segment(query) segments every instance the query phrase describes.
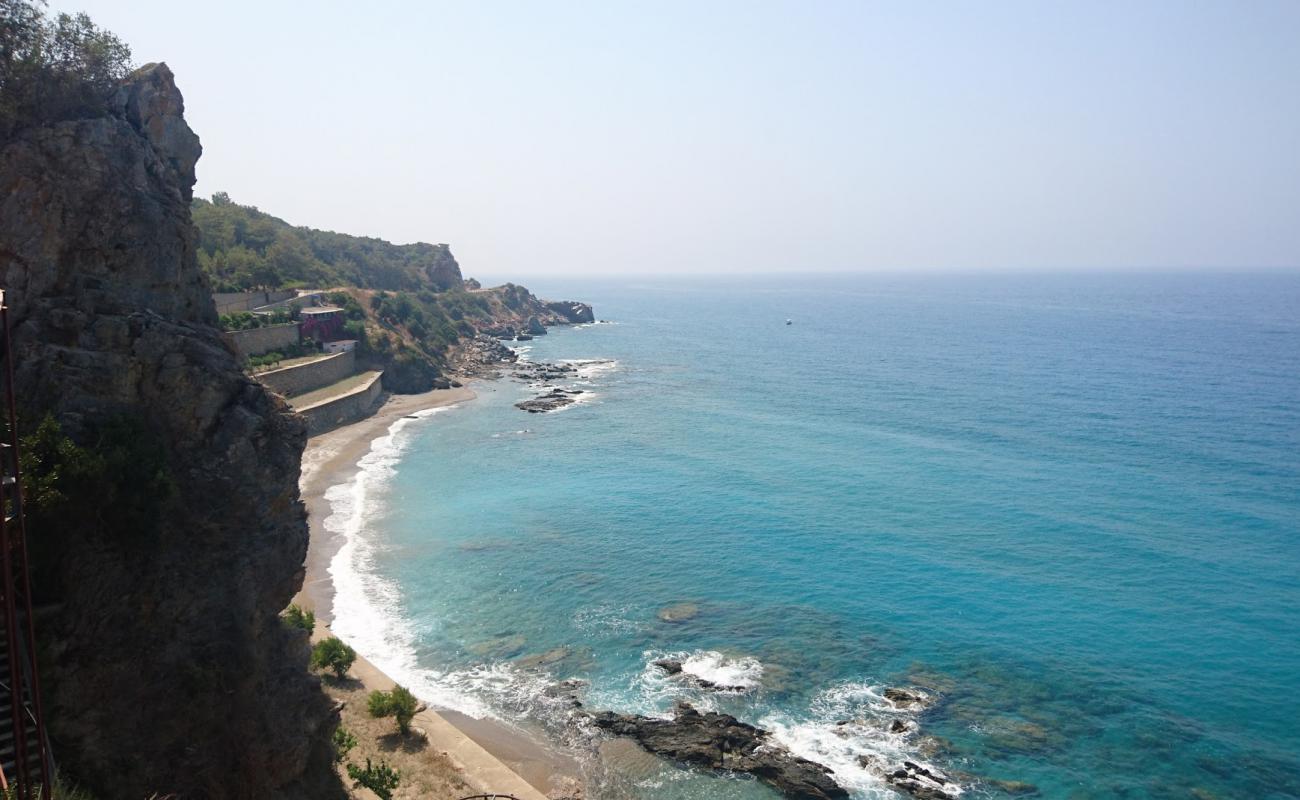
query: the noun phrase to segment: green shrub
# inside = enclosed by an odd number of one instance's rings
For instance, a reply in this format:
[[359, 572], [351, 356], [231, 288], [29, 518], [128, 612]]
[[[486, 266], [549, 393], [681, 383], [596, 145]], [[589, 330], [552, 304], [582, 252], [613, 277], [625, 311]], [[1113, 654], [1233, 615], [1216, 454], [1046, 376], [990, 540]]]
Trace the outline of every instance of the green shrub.
[[331, 669], [339, 679], [346, 676], [348, 670], [355, 661], [356, 655], [354, 650], [336, 637], [331, 636], [317, 643], [313, 648], [311, 655], [310, 664], [313, 669]]
[[391, 800], [393, 791], [399, 786], [400, 773], [390, 767], [382, 760], [378, 766], [373, 766], [367, 757], [366, 766], [363, 770], [352, 763], [347, 765], [348, 776], [353, 780], [355, 787], [363, 787], [372, 791], [382, 800]]
[[[120, 541], [143, 541], [158, 532], [162, 506], [174, 496], [175, 487], [167, 462], [167, 452], [157, 431], [135, 416], [116, 416], [102, 423], [82, 447], [68, 438], [52, 415], [47, 414], [31, 433], [21, 438], [21, 456], [29, 530], [42, 532], [32, 539], [47, 537], [50, 531], [92, 527]], [[112, 509], [112, 514], [103, 514], [104, 509]]]
[[332, 743], [334, 750], [336, 763], [341, 763], [346, 757], [347, 753], [357, 745], [357, 741], [356, 736], [341, 725], [334, 730], [332, 737]]
[[377, 690], [372, 692], [368, 699], [368, 710], [372, 717], [378, 718], [391, 716], [395, 718], [401, 735], [409, 734], [410, 723], [419, 707], [419, 702], [406, 688], [399, 685], [392, 690], [387, 692]]
[[305, 631], [309, 634], [314, 631], [315, 623], [315, 614], [310, 610], [304, 610], [295, 604], [291, 604], [286, 611], [282, 618], [284, 622], [288, 627]]
[[239, 311], [220, 315], [219, 320], [220, 327], [226, 331], [238, 331], [254, 329], [262, 326], [262, 317], [246, 311]]

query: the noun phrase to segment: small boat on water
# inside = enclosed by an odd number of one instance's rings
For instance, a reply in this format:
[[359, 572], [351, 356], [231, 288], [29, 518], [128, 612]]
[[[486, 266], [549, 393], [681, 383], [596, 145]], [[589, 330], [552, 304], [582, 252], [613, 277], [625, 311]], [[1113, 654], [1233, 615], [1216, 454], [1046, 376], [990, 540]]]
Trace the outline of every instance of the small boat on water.
[[792, 319], [788, 318], [787, 319], [785, 323], [787, 326], [792, 325]]

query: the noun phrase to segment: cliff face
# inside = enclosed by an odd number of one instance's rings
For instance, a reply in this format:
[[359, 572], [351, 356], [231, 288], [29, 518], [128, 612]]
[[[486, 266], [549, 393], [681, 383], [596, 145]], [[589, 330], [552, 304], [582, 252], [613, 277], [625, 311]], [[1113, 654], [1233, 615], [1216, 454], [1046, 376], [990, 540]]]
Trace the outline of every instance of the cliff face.
[[[200, 143], [184, 122], [182, 99], [165, 64], [140, 69], [118, 92], [113, 115], [28, 130], [0, 147], [0, 280], [10, 305], [17, 388], [25, 430], [50, 411], [75, 441], [92, 447], [98, 432], [114, 419], [136, 418], [157, 438], [174, 490], [162, 502], [159, 531], [140, 537], [107, 534], [105, 525], [36, 531], [52, 606], [38, 617], [48, 718], [56, 756], [63, 768], [103, 797], [146, 797], [153, 793], [216, 798], [332, 797], [340, 791], [328, 761], [331, 708], [305, 667], [306, 641], [288, 632], [276, 617], [299, 587], [308, 533], [297, 484], [305, 433], [301, 419], [244, 374], [216, 328], [216, 313], [196, 263], [190, 199]], [[103, 520], [118, 512], [111, 504], [96, 511]]]

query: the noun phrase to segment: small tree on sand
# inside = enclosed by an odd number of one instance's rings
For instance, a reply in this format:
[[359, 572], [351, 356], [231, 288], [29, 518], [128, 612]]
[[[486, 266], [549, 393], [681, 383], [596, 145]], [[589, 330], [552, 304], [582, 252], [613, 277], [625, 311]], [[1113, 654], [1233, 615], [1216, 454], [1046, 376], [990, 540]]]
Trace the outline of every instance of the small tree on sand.
[[313, 669], [332, 669], [338, 678], [342, 679], [355, 660], [356, 654], [354, 650], [336, 637], [331, 636], [317, 643], [312, 649], [310, 664]]
[[382, 717], [393, 716], [397, 723], [400, 733], [404, 736], [409, 733], [410, 723], [419, 706], [418, 700], [405, 688], [399, 685], [389, 692], [375, 690], [371, 693], [368, 700], [368, 710], [372, 717]]
[[389, 766], [386, 762], [382, 761], [376, 766], [372, 766], [371, 760], [367, 757], [365, 769], [352, 764], [347, 765], [348, 776], [353, 780], [354, 786], [368, 788], [383, 800], [391, 800], [393, 791], [399, 786], [400, 773]]
[[341, 725], [334, 729], [334, 735], [329, 738], [334, 746], [334, 761], [339, 762], [348, 757], [348, 751], [357, 746], [357, 738], [351, 731]]

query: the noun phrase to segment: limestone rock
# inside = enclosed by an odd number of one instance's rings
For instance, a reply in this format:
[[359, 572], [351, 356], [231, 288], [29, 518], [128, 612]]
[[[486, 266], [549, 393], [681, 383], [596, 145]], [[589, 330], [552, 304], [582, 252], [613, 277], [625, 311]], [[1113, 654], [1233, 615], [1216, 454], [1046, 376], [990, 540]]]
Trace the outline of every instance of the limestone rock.
[[332, 769], [328, 739], [334, 710], [306, 669], [304, 646], [277, 618], [301, 584], [308, 531], [297, 485], [305, 432], [303, 420], [242, 372], [235, 354], [222, 338], [206, 282], [197, 267], [189, 205], [200, 142], [183, 120], [183, 101], [166, 66], [158, 63], [135, 72], [115, 95], [115, 114], [27, 129], [0, 146], [0, 283], [10, 304], [20, 428], [26, 432], [48, 412], [81, 445], [94, 446], [97, 432], [117, 418], [140, 419], [157, 438], [175, 493], [160, 509], [162, 525], [147, 543], [112, 537], [96, 527], [40, 530], [44, 599], [52, 603], [38, 623], [38, 638], [46, 654], [45, 707], [61, 768], [98, 796], [244, 798], [338, 797], [342, 789]]

